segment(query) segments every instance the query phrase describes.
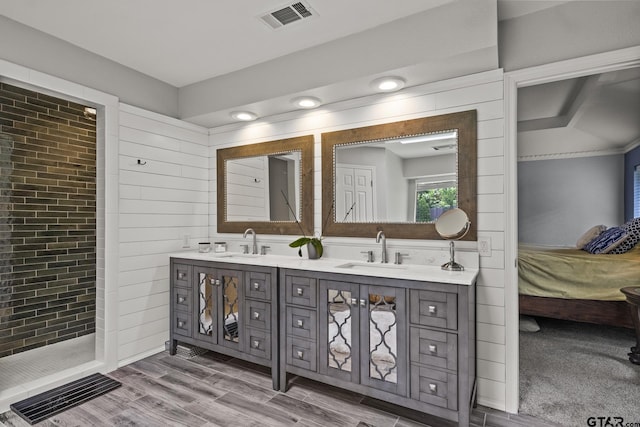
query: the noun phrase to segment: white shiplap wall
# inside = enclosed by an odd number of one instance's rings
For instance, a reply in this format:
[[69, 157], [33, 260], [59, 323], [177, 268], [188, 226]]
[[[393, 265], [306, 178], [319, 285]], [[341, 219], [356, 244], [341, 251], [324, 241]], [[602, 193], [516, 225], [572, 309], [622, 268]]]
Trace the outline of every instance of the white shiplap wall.
[[[215, 152], [217, 148], [255, 143], [303, 135], [313, 134], [315, 139], [314, 212], [315, 230], [320, 231], [322, 221], [321, 212], [320, 133], [473, 109], [478, 111], [478, 237], [491, 240], [491, 255], [480, 257], [480, 272], [477, 290], [477, 317], [478, 399], [481, 404], [505, 410], [505, 365], [504, 252], [505, 241], [504, 152], [504, 110], [502, 69], [480, 74], [409, 88], [397, 94], [376, 95], [322, 107], [317, 110], [300, 113], [291, 113], [244, 125], [233, 125], [210, 130], [211, 188], [215, 187]], [[398, 240], [388, 240], [389, 253], [398, 250], [410, 253], [409, 263], [425, 263], [439, 265], [448, 259], [447, 242], [435, 241]], [[336, 258], [359, 259], [361, 250], [370, 249], [380, 251], [372, 239], [326, 238], [326, 257]], [[291, 236], [258, 236], [259, 244], [269, 244], [273, 253], [296, 255], [286, 244], [293, 240]], [[216, 203], [212, 200], [210, 211], [210, 237], [229, 241], [231, 250], [237, 250], [236, 245], [242, 243], [242, 236], [218, 235], [216, 231]], [[477, 265], [476, 242], [459, 242], [457, 256], [459, 261], [468, 266]]]
[[208, 212], [211, 195], [209, 191], [208, 130], [203, 128], [121, 103], [119, 121], [119, 226], [118, 357], [120, 365], [158, 351], [169, 337], [169, 253], [181, 251], [186, 237], [191, 248], [195, 248], [199, 240], [208, 240]]

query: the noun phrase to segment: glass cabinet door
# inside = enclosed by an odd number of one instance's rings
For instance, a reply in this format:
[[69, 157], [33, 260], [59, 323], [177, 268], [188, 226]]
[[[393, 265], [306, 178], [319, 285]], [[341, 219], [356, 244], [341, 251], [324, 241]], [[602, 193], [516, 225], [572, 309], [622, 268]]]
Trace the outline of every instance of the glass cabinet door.
[[218, 302], [217, 287], [218, 289], [215, 270], [203, 267], [195, 267], [194, 268], [194, 276], [196, 280], [195, 305], [198, 308], [195, 311], [195, 337], [213, 343], [217, 343], [217, 324], [216, 319]]
[[359, 313], [357, 305], [358, 299], [358, 285], [349, 283], [328, 281], [320, 281], [319, 315], [320, 319], [319, 366], [320, 373], [338, 378], [347, 381], [357, 380], [360, 367], [358, 348], [358, 337]]
[[361, 286], [360, 306], [361, 312], [361, 344], [362, 360], [361, 383], [387, 391], [406, 396], [406, 329], [405, 290], [391, 287], [369, 286]]
[[219, 329], [221, 338], [219, 341], [222, 345], [240, 350], [241, 349], [243, 340], [242, 333], [243, 333], [242, 322], [242, 309], [241, 304], [243, 291], [241, 284], [242, 283], [241, 276], [242, 272], [230, 270], [219, 270], [218, 275], [220, 282], [222, 307], [220, 325]]

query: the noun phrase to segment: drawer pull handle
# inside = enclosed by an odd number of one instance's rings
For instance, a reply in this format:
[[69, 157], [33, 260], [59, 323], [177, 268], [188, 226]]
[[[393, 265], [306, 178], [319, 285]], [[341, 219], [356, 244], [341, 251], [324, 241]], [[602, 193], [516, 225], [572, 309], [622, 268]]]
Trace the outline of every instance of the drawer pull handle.
[[351, 298], [351, 305], [353, 306], [357, 306], [358, 302], [357, 298]]
[[254, 312], [253, 314], [253, 318], [255, 319], [259, 319], [260, 317], [260, 313], [258, 312]]
[[302, 360], [304, 359], [304, 355], [303, 351], [299, 350], [298, 349], [296, 353], [298, 358], [298, 359]]
[[186, 273], [184, 272], [179, 271], [177, 275], [178, 280], [184, 280], [186, 276]]
[[261, 341], [255, 340], [253, 342], [253, 347], [257, 349], [259, 348], [260, 342]]
[[366, 300], [364, 299], [360, 299], [360, 306], [362, 307], [366, 307]]
[[297, 294], [298, 296], [302, 296], [303, 294], [303, 289], [301, 288], [297, 288]]
[[179, 320], [177, 324], [178, 326], [178, 328], [183, 328], [184, 326], [184, 322], [180, 320]]
[[296, 322], [298, 328], [303, 328], [304, 324], [303, 320], [302, 319], [298, 319]]
[[437, 384], [431, 383], [429, 385], [429, 389], [431, 393], [437, 393]]
[[429, 305], [428, 307], [428, 311], [429, 315], [436, 315], [437, 313], [437, 307], [434, 305]]
[[185, 297], [181, 296], [179, 296], [178, 299], [178, 303], [184, 303], [185, 301]]
[[428, 347], [429, 352], [433, 354], [437, 353], [437, 346], [433, 344], [430, 344]]
[[259, 283], [256, 282], [253, 284], [254, 290], [259, 290], [260, 286]]

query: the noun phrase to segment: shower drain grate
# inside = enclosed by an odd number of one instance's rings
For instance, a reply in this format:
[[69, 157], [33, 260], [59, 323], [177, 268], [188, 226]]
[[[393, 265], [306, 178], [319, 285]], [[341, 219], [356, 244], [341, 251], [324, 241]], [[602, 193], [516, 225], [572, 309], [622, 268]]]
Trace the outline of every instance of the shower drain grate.
[[10, 408], [23, 419], [32, 425], [52, 416], [97, 397], [121, 386], [121, 383], [101, 374], [94, 374], [89, 376], [69, 383], [10, 405]]

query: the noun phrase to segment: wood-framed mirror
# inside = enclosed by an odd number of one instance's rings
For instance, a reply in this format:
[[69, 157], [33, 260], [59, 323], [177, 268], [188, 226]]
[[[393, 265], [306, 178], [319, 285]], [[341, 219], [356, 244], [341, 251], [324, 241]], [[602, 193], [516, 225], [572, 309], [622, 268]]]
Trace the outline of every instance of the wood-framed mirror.
[[217, 230], [221, 233], [241, 233], [251, 227], [256, 233], [283, 235], [313, 235], [313, 153], [314, 139], [312, 135], [303, 136], [217, 150]]
[[461, 208], [466, 212], [471, 222], [470, 230], [462, 240], [477, 240], [477, 114], [475, 110], [461, 112], [325, 133], [322, 134], [322, 218], [326, 218], [326, 224], [322, 232], [324, 236], [375, 237], [378, 231], [384, 230], [386, 236], [392, 238], [439, 240], [434, 224], [438, 216], [448, 209]]

